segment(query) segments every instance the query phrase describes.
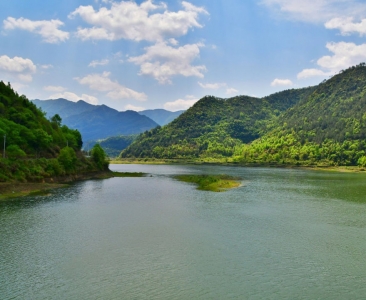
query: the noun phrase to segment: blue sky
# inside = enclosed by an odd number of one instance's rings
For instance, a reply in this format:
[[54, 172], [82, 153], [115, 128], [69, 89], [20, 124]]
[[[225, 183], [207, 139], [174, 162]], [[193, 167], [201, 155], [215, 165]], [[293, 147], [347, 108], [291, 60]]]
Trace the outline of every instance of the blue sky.
[[47, 99], [64, 98], [74, 101], [81, 99], [93, 104], [105, 104], [118, 110], [163, 108], [174, 111], [187, 108], [204, 95], [213, 95], [225, 98], [237, 95], [264, 96], [286, 89], [314, 85], [348, 67], [366, 61], [366, 2], [357, 0], [230, 0], [152, 1], [68, 0], [61, 1], [49, 0], [14, 0], [0, 2], [0, 80], [11, 83], [16, 90], [30, 99]]

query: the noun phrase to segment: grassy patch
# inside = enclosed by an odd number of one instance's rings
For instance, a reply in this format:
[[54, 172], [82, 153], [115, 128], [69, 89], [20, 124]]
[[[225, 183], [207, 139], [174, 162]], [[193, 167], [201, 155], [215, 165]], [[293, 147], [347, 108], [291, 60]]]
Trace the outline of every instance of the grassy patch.
[[221, 192], [231, 188], [235, 188], [240, 186], [240, 180], [239, 178], [227, 175], [178, 175], [174, 177], [181, 181], [185, 182], [194, 183], [198, 185], [197, 189], [201, 190], [217, 192]]
[[145, 177], [146, 175], [146, 173], [138, 172], [111, 172], [113, 173], [113, 177]]

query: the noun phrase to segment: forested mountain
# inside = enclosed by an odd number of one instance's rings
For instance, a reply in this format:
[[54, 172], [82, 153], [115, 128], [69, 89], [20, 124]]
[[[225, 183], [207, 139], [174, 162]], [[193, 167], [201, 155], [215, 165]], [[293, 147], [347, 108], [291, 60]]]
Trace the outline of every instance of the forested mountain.
[[308, 88], [287, 90], [264, 98], [256, 98], [245, 96], [240, 96], [227, 99], [223, 99], [212, 96], [206, 96], [172, 122], [164, 127], [159, 127], [144, 133], [129, 147], [122, 152], [121, 157], [153, 157], [160, 158], [230, 156], [234, 155], [234, 149], [244, 143], [251, 142], [260, 136], [271, 125], [266, 121], [275, 119], [280, 113], [308, 96], [314, 90], [313, 86]]
[[40, 181], [48, 177], [86, 173], [95, 171], [108, 169], [108, 164], [105, 160], [104, 151], [99, 147], [94, 147], [92, 159], [87, 159], [81, 154], [82, 140], [80, 131], [71, 129], [62, 124], [61, 118], [57, 115], [51, 116], [48, 120], [42, 111], [37, 108], [35, 104], [30, 101], [23, 95], [19, 96], [11, 87], [10, 83], [6, 84], [0, 80], [0, 135], [3, 140], [2, 142], [0, 162], [0, 182], [5, 181]]
[[121, 157], [191, 158], [198, 157], [203, 159], [212, 157], [225, 158], [229, 161], [247, 163], [261, 163], [301, 165], [355, 165], [366, 166], [366, 67], [364, 63], [345, 70], [316, 86], [297, 90], [288, 90], [259, 99], [242, 96], [225, 100], [213, 97], [205, 97], [169, 125], [162, 128], [157, 128], [143, 134], [130, 146], [121, 153]]
[[67, 144], [75, 150], [79, 150], [82, 145], [82, 140], [79, 131], [71, 129], [65, 126], [61, 126], [60, 119], [51, 117], [49, 121], [42, 112], [30, 101], [24, 95], [20, 96], [12, 89], [10, 84], [7, 85], [1, 81], [0, 84], [0, 137], [6, 136], [6, 145], [12, 149], [19, 148], [25, 155], [36, 157], [36, 156], [55, 157], [59, 152], [61, 148], [66, 146]]
[[71, 128], [79, 130], [85, 142], [92, 140], [103, 139], [114, 136], [136, 134], [156, 127], [158, 124], [149, 118], [134, 111], [130, 111], [120, 112], [105, 105], [92, 105], [80, 100], [78, 102], [74, 102], [63, 99], [58, 99], [54, 100], [32, 100], [35, 104], [48, 114], [46, 116], [52, 116], [57, 113], [61, 116], [63, 123]]
[[168, 111], [164, 109], [150, 109], [152, 110], [148, 110], [140, 111], [139, 114], [147, 116], [161, 126], [163, 126], [169, 123], [175, 119], [179, 116], [185, 111], [183, 110], [182, 110], [174, 112]]
[[104, 139], [91, 141], [85, 144], [84, 149], [87, 151], [93, 147], [94, 145], [98, 143], [103, 149], [109, 157], [118, 157], [122, 150], [126, 148], [136, 139], [138, 135], [128, 135], [126, 136], [122, 135], [120, 136], [111, 137]]
[[277, 121], [274, 129], [249, 145], [243, 145], [235, 154], [237, 160], [245, 162], [267, 162], [297, 164], [353, 165], [366, 165], [365, 153], [366, 149], [366, 67], [364, 63], [346, 70], [317, 86], [313, 93], [283, 114]]

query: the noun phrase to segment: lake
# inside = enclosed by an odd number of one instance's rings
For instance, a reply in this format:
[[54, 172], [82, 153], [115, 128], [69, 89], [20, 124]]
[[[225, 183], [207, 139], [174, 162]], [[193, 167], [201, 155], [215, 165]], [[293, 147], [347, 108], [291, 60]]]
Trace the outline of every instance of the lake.
[[[53, 191], [51, 195], [29, 197], [0, 202], [0, 299], [256, 299], [364, 299], [366, 294], [366, 174], [326, 172], [295, 169], [253, 168], [219, 166], [139, 165], [111, 165], [111, 170], [129, 172], [147, 172], [149, 177], [137, 178], [115, 178], [81, 182]], [[175, 180], [172, 176], [178, 174], [225, 174], [242, 177], [242, 186], [222, 193], [195, 190], [194, 185]]]

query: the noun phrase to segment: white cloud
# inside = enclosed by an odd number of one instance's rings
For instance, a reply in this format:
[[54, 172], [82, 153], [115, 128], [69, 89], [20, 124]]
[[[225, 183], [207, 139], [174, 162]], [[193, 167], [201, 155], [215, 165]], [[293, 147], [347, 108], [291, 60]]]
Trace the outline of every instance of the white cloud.
[[203, 73], [207, 68], [203, 65], [197, 65], [199, 66], [192, 65], [193, 60], [199, 57], [201, 47], [205, 46], [202, 44], [188, 44], [178, 48], [174, 48], [166, 44], [166, 42], [159, 42], [154, 45], [146, 48], [145, 47], [146, 53], [140, 56], [129, 58], [129, 62], [132, 62], [140, 66], [140, 75], [146, 75], [151, 76], [157, 80], [162, 84], [171, 83], [170, 78], [175, 75], [181, 75], [186, 77], [195, 76], [200, 78], [204, 77]]
[[52, 64], [48, 64], [46, 65], [40, 65], [41, 68], [45, 70], [50, 69], [54, 67]]
[[185, 110], [189, 108], [195, 104], [199, 99], [180, 99], [170, 102], [166, 102], [163, 107], [167, 110], [172, 111]]
[[138, 92], [120, 85], [117, 81], [113, 81], [109, 78], [110, 74], [109, 72], [103, 72], [103, 74], [91, 74], [86, 76], [82, 78], [73, 78], [81, 84], [88, 85], [90, 89], [99, 91], [104, 92], [108, 92], [107, 95], [109, 98], [116, 99], [130, 98], [141, 101], [145, 101], [147, 98], [146, 94]]
[[146, 109], [144, 107], [136, 106], [129, 104], [125, 106], [125, 110], [141, 111]]
[[353, 17], [350, 17], [346, 18], [334, 18], [324, 24], [327, 29], [336, 29], [340, 30], [341, 34], [344, 35], [349, 35], [353, 33], [357, 33], [361, 36], [366, 35], [366, 19], [361, 20], [359, 23], [355, 23]]
[[110, 8], [102, 7], [97, 11], [91, 6], [80, 6], [73, 12], [69, 16], [69, 18], [80, 16], [84, 21], [92, 26], [88, 28], [78, 28], [76, 35], [83, 40], [94, 39], [103, 39], [112, 40], [125, 39], [139, 41], [143, 40], [152, 41], [160, 41], [167, 37], [176, 37], [184, 35], [192, 28], [201, 28], [202, 26], [198, 21], [199, 14], [208, 14], [204, 8], [194, 6], [193, 4], [183, 1], [182, 3], [183, 9], [176, 12], [169, 11], [166, 4], [161, 2], [157, 5], [153, 3], [153, 0], [147, 0], [139, 5], [133, 1], [110, 2], [111, 4]]
[[262, 0], [261, 3], [269, 7], [281, 15], [285, 15], [291, 19], [309, 22], [324, 22], [336, 17], [345, 16], [362, 16], [366, 11], [366, 5], [364, 1], [360, 0], [315, 0], [311, 1], [297, 0]]
[[61, 86], [46, 86], [42, 88], [44, 89], [42, 90], [53, 92], [62, 92], [66, 90], [67, 89]]
[[76, 102], [80, 100], [84, 100], [84, 101], [94, 105], [98, 104], [98, 100], [97, 98], [86, 94], [81, 94], [83, 95], [79, 96], [77, 94], [70, 92], [65, 92], [63, 93], [59, 93], [49, 96], [50, 99], [56, 99], [63, 98], [71, 101]]
[[197, 83], [203, 88], [206, 89], [211, 89], [216, 90], [222, 87], [225, 87], [226, 85], [226, 83], [210, 83], [204, 84], [200, 82]]
[[307, 78], [312, 76], [329, 75], [339, 72], [341, 70], [360, 63], [366, 61], [366, 44], [357, 45], [353, 43], [340, 42], [336, 43], [327, 43], [326, 48], [334, 54], [331, 57], [330, 55], [324, 56], [317, 60], [317, 64], [321, 69], [306, 69], [298, 74], [298, 78]]
[[19, 29], [31, 32], [38, 34], [42, 36], [44, 42], [49, 43], [58, 43], [63, 42], [69, 38], [69, 33], [58, 29], [59, 27], [65, 24], [59, 20], [52, 20], [48, 21], [44, 20], [40, 21], [32, 21], [28, 19], [22, 18], [16, 19], [12, 17], [8, 17], [7, 19], [3, 21], [4, 29], [9, 30]]
[[328, 73], [318, 69], [312, 68], [314, 69], [305, 69], [299, 73], [298, 72], [297, 78], [300, 79], [304, 79], [319, 76], [327, 76], [332, 74], [330, 73]]
[[23, 81], [28, 82], [32, 81], [32, 74], [36, 73], [37, 68], [35, 64], [30, 59], [26, 59], [21, 57], [17, 57], [11, 58], [5, 55], [1, 56], [0, 57], [0, 71], [11, 76], [14, 76], [19, 79]]
[[233, 94], [237, 94], [238, 92], [239, 91], [234, 88], [229, 88], [226, 90], [226, 94], [230, 95]]
[[278, 86], [289, 86], [293, 85], [292, 81], [288, 79], [279, 79], [278, 78], [274, 79], [271, 83], [271, 86], [275, 87]]
[[99, 65], [106, 65], [110, 62], [109, 61], [108, 59], [104, 59], [99, 61], [97, 60], [95, 60], [91, 62], [88, 66], [91, 67], [95, 67]]

